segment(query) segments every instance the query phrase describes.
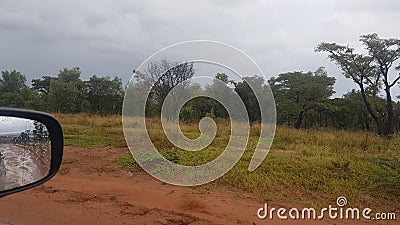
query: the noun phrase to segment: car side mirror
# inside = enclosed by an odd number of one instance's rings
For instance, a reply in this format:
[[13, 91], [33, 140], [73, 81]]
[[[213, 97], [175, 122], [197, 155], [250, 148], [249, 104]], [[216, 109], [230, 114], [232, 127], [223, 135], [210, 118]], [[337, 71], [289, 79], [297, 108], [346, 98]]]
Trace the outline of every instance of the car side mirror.
[[50, 179], [55, 175], [59, 168], [62, 160], [63, 148], [63, 136], [61, 126], [55, 118], [48, 114], [40, 112], [27, 110], [4, 108], [0, 108], [0, 197], [28, 189], [42, 184]]

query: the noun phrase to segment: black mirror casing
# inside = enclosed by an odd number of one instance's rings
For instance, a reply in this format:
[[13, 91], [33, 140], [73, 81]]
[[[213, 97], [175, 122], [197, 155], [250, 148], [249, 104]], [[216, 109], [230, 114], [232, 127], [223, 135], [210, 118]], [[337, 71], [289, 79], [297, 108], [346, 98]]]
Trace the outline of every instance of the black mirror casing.
[[0, 191], [0, 197], [1, 197], [18, 192], [35, 187], [39, 185], [44, 183], [52, 178], [56, 174], [60, 167], [62, 159], [64, 142], [63, 141], [63, 136], [62, 129], [58, 121], [54, 117], [49, 114], [41, 112], [29, 110], [18, 109], [8, 108], [4, 108], [0, 107], [0, 116], [3, 116], [21, 118], [35, 120], [45, 125], [49, 133], [49, 137], [51, 142], [51, 156], [50, 169], [48, 174], [43, 178], [32, 183], [10, 189], [8, 190]]

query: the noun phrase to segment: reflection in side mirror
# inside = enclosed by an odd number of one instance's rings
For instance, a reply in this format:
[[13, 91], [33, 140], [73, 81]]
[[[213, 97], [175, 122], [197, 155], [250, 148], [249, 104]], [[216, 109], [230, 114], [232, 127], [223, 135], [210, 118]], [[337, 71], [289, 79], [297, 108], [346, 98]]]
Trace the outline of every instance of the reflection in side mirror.
[[11, 189], [33, 183], [47, 176], [50, 170], [51, 156], [51, 144], [48, 130], [44, 124], [35, 120], [5, 116], [0, 116], [0, 172], [0, 191]]
[[53, 177], [58, 170], [61, 163], [63, 147], [62, 131], [58, 122], [51, 116], [47, 114], [39, 112], [15, 109], [0, 108], [0, 197], [36, 186], [43, 183]]

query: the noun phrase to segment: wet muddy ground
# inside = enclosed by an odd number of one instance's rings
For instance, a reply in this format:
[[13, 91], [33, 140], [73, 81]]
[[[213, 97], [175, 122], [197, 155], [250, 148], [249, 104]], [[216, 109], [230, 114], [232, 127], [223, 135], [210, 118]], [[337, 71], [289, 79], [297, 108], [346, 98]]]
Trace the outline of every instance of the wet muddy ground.
[[14, 187], [20, 186], [34, 182], [44, 177], [48, 174], [49, 170], [49, 165], [43, 160], [38, 155], [34, 148], [16, 144], [6, 144], [2, 143], [0, 146], [0, 150], [4, 158], [4, 163], [5, 175], [1, 180], [3, 189], [10, 189]]

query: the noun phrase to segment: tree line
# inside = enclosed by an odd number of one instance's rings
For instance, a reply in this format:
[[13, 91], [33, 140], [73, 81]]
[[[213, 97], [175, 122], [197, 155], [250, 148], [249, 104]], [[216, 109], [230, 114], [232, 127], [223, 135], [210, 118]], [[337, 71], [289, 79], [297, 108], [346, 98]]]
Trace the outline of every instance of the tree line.
[[[345, 77], [352, 80], [358, 87], [340, 98], [332, 98], [334, 92], [335, 77], [330, 77], [322, 66], [314, 72], [297, 71], [280, 74], [267, 80], [274, 94], [277, 111], [277, 124], [285, 124], [297, 128], [324, 127], [332, 127], [338, 129], [373, 130], [383, 137], [389, 138], [400, 129], [400, 103], [393, 100], [392, 89], [399, 86], [400, 76], [400, 65], [394, 65], [400, 57], [400, 39], [390, 38], [380, 38], [376, 33], [365, 35], [361, 35], [359, 40], [365, 47], [365, 53], [358, 53], [351, 46], [324, 42], [315, 47], [315, 52], [321, 52], [328, 53], [328, 58], [340, 68]], [[167, 61], [159, 64], [153, 63], [142, 73], [135, 74], [139, 85], [146, 86], [149, 80], [154, 79], [154, 74], [159, 75], [159, 80], [155, 82], [155, 89], [151, 91], [147, 106], [146, 115], [150, 116], [160, 111], [160, 99], [166, 98], [165, 91], [173, 89], [174, 85], [178, 85], [179, 78], [190, 79], [193, 75], [192, 67], [187, 64], [168, 65]], [[231, 81], [225, 74], [217, 74], [215, 79], [234, 86], [232, 89], [239, 95], [246, 107], [250, 121], [260, 121], [260, 113], [257, 100], [253, 91], [263, 91], [264, 78], [258, 76], [246, 77], [240, 82]], [[227, 117], [227, 111], [216, 101], [206, 97], [199, 97], [185, 104], [180, 114], [182, 118], [188, 120], [201, 118], [205, 116]], [[203, 90], [197, 86], [197, 92], [219, 92], [218, 82], [214, 82]], [[172, 66], [176, 69], [170, 71], [168, 76], [157, 74], [156, 71], [165, 71], [165, 66]], [[249, 84], [255, 86], [258, 90], [252, 90]], [[179, 74], [172, 71], [187, 71]]]
[[[281, 74], [271, 78], [267, 81], [274, 95], [277, 114], [277, 124], [306, 129], [310, 128], [323, 127], [338, 129], [360, 130], [379, 131], [378, 125], [368, 111], [363, 99], [361, 90], [354, 89], [339, 98], [333, 98], [335, 79], [329, 75], [323, 66], [312, 72], [295, 71]], [[184, 80], [190, 79], [193, 75], [193, 64], [175, 64], [163, 61], [158, 63], [152, 63], [144, 71], [135, 73], [136, 81], [135, 85], [143, 87], [147, 85], [151, 90], [146, 106], [146, 116], [160, 116], [162, 103], [170, 91]], [[226, 73], [217, 73], [213, 83], [204, 87], [197, 84], [186, 84], [191, 85], [188, 89], [195, 94], [214, 93], [223, 91], [222, 83], [231, 86], [232, 91], [239, 95], [245, 106], [250, 122], [261, 122], [260, 109], [255, 95], [249, 84], [262, 91], [266, 84], [264, 78], [260, 76], [244, 77], [242, 81], [230, 80]], [[180, 111], [179, 118], [186, 121], [197, 121], [204, 117], [227, 118], [228, 114], [224, 107], [217, 101], [208, 97], [197, 97], [186, 103]], [[385, 119], [386, 100], [380, 96], [371, 92], [366, 96], [374, 110], [381, 112], [382, 120]], [[393, 132], [400, 130], [400, 103], [392, 102], [394, 115], [393, 124]], [[161, 74], [168, 68], [175, 68], [167, 73]]]
[[120, 114], [122, 106], [124, 92], [122, 86], [122, 82], [120, 78], [116, 77], [112, 79], [108, 76], [104, 77], [98, 77], [94, 75], [87, 81], [80, 80], [81, 72], [78, 66], [70, 69], [66, 68], [60, 70], [57, 76], [43, 76], [39, 79], [32, 79], [30, 88], [26, 83], [26, 77], [16, 70], [10, 71], [5, 70], [1, 72], [0, 83], [0, 106], [4, 107], [25, 108], [49, 112], [70, 113], [75, 113], [84, 112], [104, 115], [107, 114]]
[[[87, 81], [82, 81], [80, 77], [81, 73], [78, 67], [70, 69], [66, 68], [60, 71], [56, 77], [44, 76], [40, 79], [33, 79], [29, 88], [26, 84], [26, 78], [20, 73], [16, 71], [3, 71], [0, 80], [0, 106], [27, 108], [51, 112], [74, 113], [84, 112], [100, 114], [117, 114], [121, 113], [124, 92], [151, 89], [149, 97], [146, 101], [145, 116], [160, 116], [161, 108], [169, 92], [173, 90], [177, 85], [193, 85], [189, 88], [191, 92], [220, 94], [224, 87], [229, 86], [231, 91], [239, 95], [247, 110], [250, 122], [261, 122], [260, 109], [254, 91], [264, 92], [268, 83], [274, 95], [277, 112], [277, 123], [297, 128], [328, 127], [338, 129], [365, 130], [375, 131], [383, 137], [390, 137], [396, 132], [400, 130], [400, 103], [393, 100], [392, 89], [399, 86], [400, 74], [396, 74], [400, 69], [400, 65], [394, 65], [400, 57], [400, 40], [392, 38], [388, 39], [380, 38], [377, 34], [361, 35], [360, 40], [366, 49], [366, 53], [356, 53], [353, 48], [335, 43], [321, 43], [315, 48], [316, 52], [328, 53], [328, 58], [339, 66], [345, 77], [352, 80], [358, 88], [353, 90], [339, 98], [332, 98], [334, 91], [335, 78], [328, 76], [324, 66], [310, 72], [296, 71], [283, 73], [271, 78], [266, 82], [262, 76], [244, 77], [242, 81], [231, 80], [225, 73], [217, 73], [212, 84], [202, 87], [198, 84], [191, 84], [187, 81], [195, 74], [192, 62], [180, 64], [163, 60], [159, 62], [151, 62], [144, 71], [134, 71], [134, 77], [137, 82], [129, 85], [136, 85], [134, 90], [130, 88], [124, 89], [120, 78], [99, 77], [93, 76]], [[206, 116], [222, 118], [227, 118], [228, 114], [225, 108], [217, 101], [208, 97], [198, 97], [187, 102], [179, 113], [179, 119], [190, 121], [198, 120]], [[253, 91], [250, 86], [257, 87]]]

